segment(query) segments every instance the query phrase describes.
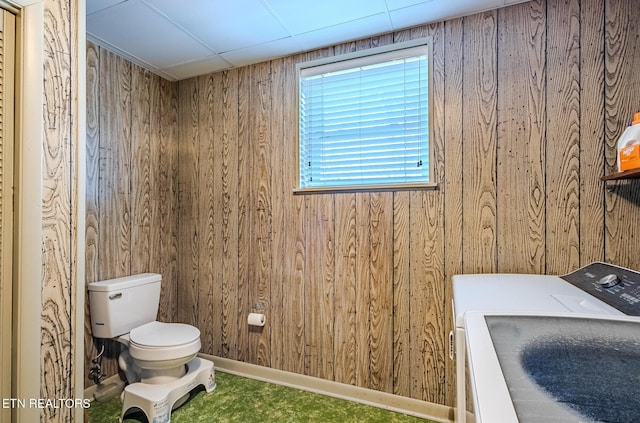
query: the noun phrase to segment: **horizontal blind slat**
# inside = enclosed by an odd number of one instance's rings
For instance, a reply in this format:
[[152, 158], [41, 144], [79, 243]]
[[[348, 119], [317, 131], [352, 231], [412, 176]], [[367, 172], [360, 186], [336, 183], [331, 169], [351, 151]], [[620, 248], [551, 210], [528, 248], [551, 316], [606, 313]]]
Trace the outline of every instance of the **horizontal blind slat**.
[[302, 77], [300, 84], [300, 163], [301, 187], [316, 187], [361, 184], [428, 182], [429, 151], [428, 146], [428, 87], [426, 55], [414, 57]]

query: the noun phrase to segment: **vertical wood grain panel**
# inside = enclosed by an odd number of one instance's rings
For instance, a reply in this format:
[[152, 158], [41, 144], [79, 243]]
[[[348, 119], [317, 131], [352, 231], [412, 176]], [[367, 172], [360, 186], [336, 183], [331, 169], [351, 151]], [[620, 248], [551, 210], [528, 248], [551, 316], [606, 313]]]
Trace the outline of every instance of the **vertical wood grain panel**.
[[566, 273], [580, 266], [579, 212], [580, 180], [580, 91], [580, 9], [578, 0], [568, 1], [548, 0], [547, 36], [546, 125], [546, 206], [546, 272], [553, 274], [561, 274]]
[[[199, 246], [200, 241], [198, 231], [198, 191], [199, 187], [198, 174], [200, 164], [198, 154], [199, 134], [199, 104], [197, 80], [192, 79], [180, 82], [179, 104], [180, 124], [178, 159], [179, 165], [178, 171], [179, 185], [179, 217], [178, 225], [180, 254], [178, 264], [180, 286], [178, 298], [178, 319], [184, 323], [195, 324], [198, 320]], [[203, 303], [207, 298], [202, 298]]]
[[159, 93], [159, 104], [157, 108], [152, 108], [154, 115], [158, 116], [160, 120], [154, 127], [154, 132], [158, 133], [159, 141], [159, 151], [153, 152], [159, 156], [158, 167], [152, 167], [152, 180], [157, 180], [159, 185], [155, 191], [158, 204], [159, 215], [154, 220], [154, 224], [160, 229], [152, 231], [153, 235], [159, 233], [159, 239], [160, 247], [155, 250], [160, 252], [157, 266], [149, 270], [162, 273], [163, 279], [160, 307], [162, 319], [172, 322], [177, 320], [178, 290], [178, 178], [178, 101], [176, 84], [171, 83], [163, 79], [156, 79]]
[[238, 307], [237, 324], [240, 329], [240, 335], [238, 339], [238, 360], [250, 362], [249, 349], [249, 329], [246, 323], [247, 315], [251, 311], [249, 302], [253, 300], [249, 297], [250, 281], [250, 258], [249, 253], [251, 216], [249, 211], [251, 168], [252, 167], [250, 137], [250, 99], [249, 95], [250, 81], [249, 67], [239, 68], [238, 85], [238, 212], [239, 216], [238, 223]]
[[370, 318], [369, 335], [371, 383], [370, 388], [385, 392], [393, 392], [393, 352], [391, 347], [393, 343], [393, 321], [392, 317], [393, 309], [393, 255], [388, 253], [393, 251], [393, 193], [383, 192], [370, 194], [371, 205], [370, 210], [370, 296], [369, 300]]
[[[74, 41], [77, 29], [74, 20], [75, 5], [71, 2], [44, 1], [44, 45], [43, 118], [42, 163], [43, 167], [42, 184], [42, 276], [41, 319], [40, 390], [42, 398], [73, 398], [76, 373], [82, 371], [73, 366], [74, 360], [73, 336], [76, 330], [74, 306], [76, 295], [80, 295], [73, 285], [76, 261], [72, 254], [77, 251], [75, 219], [78, 200], [74, 175], [77, 165], [75, 126], [74, 116], [79, 112], [74, 98], [78, 77], [75, 73], [76, 47]], [[41, 420], [55, 422], [68, 421], [73, 418], [73, 409], [46, 408], [40, 411]], [[38, 309], [35, 303], [34, 310]]]
[[[222, 73], [222, 99], [223, 103], [222, 118], [222, 188], [223, 217], [222, 222], [223, 249], [222, 253], [223, 285], [222, 312], [222, 335], [220, 340], [222, 356], [234, 359], [238, 357], [238, 339], [240, 331], [245, 328], [239, 326], [238, 317], [238, 290], [239, 286], [238, 275], [238, 228], [239, 224], [238, 205], [238, 117], [238, 70], [233, 70]], [[214, 316], [221, 316], [214, 311]]]
[[411, 214], [410, 207], [410, 192], [394, 192], [393, 209], [393, 329], [394, 333], [393, 348], [393, 361], [394, 393], [399, 395], [410, 396], [410, 374], [412, 373], [410, 357], [411, 328], [410, 323], [411, 318], [410, 275], [410, 218]]
[[306, 198], [306, 210], [308, 242], [306, 246], [306, 271], [305, 290], [305, 361], [306, 373], [312, 376], [333, 380], [334, 376], [334, 259], [334, 195], [314, 195]]
[[222, 229], [224, 218], [224, 181], [223, 177], [225, 169], [224, 162], [224, 154], [225, 146], [223, 138], [223, 111], [224, 107], [223, 94], [223, 73], [215, 73], [213, 77], [213, 95], [209, 103], [212, 107], [212, 126], [213, 182], [214, 200], [213, 207], [213, 223], [211, 229], [213, 236], [213, 249], [210, 253], [212, 257], [213, 275], [213, 280], [211, 304], [207, 317], [213, 320], [212, 343], [211, 351], [216, 355], [221, 355], [222, 351], [223, 326], [224, 320], [219, 317], [223, 306], [223, 299], [227, 294], [228, 287], [224, 282], [224, 269], [221, 263], [221, 257], [223, 257], [223, 233]]
[[283, 92], [283, 99], [285, 116], [283, 121], [284, 161], [282, 162], [285, 196], [288, 200], [286, 204], [285, 216], [286, 226], [285, 230], [286, 244], [286, 252], [284, 282], [287, 287], [286, 294], [283, 299], [284, 317], [284, 323], [282, 343], [285, 347], [285, 353], [283, 359], [283, 370], [303, 373], [305, 366], [305, 340], [304, 335], [305, 313], [305, 251], [306, 238], [305, 225], [306, 218], [305, 211], [305, 196], [292, 196], [292, 190], [295, 185], [297, 170], [297, 160], [295, 156], [298, 126], [297, 121], [298, 112], [296, 95], [297, 82], [293, 57], [287, 57], [283, 62], [285, 73]]
[[[99, 171], [99, 123], [100, 109], [99, 82], [100, 50], [94, 43], [87, 43], [86, 54], [87, 59], [86, 76], [86, 91], [87, 95], [86, 104], [87, 109], [86, 126], [86, 181], [85, 190], [86, 194], [85, 201], [85, 276], [88, 283], [98, 281], [99, 243], [98, 235], [99, 231], [99, 201], [98, 197]], [[95, 356], [96, 352], [92, 338], [89, 303], [87, 294], [85, 294], [85, 322], [84, 326], [85, 346], [85, 354], [87, 358]], [[85, 387], [93, 383], [85, 377]]]
[[369, 267], [370, 253], [369, 249], [370, 243], [370, 193], [356, 193], [356, 295], [356, 386], [369, 387], [371, 379], [370, 364], [369, 332], [370, 316], [370, 272]]
[[[627, 122], [632, 118], [633, 114], [640, 111], [640, 86], [637, 82], [637, 71], [640, 67], [640, 39], [637, 35], [640, 31], [640, 12], [634, 3], [622, 0], [610, 0], [605, 4], [605, 119], [606, 172], [615, 170], [615, 156], [617, 140], [622, 133]], [[640, 269], [640, 258], [637, 253], [637, 241], [640, 237], [640, 225], [631, 223], [631, 217], [636, 213], [640, 204], [640, 181], [636, 180], [626, 184], [618, 184], [605, 194], [605, 261], [621, 264]], [[636, 81], [629, 85], [626, 81]]]
[[151, 73], [149, 83], [149, 107], [148, 111], [149, 133], [149, 152], [149, 223], [150, 227], [149, 234], [149, 265], [147, 271], [153, 269], [162, 274], [162, 282], [158, 315], [160, 320], [167, 321], [171, 306], [168, 300], [171, 296], [170, 291], [172, 285], [169, 281], [169, 276], [163, 267], [163, 263], [166, 259], [162, 255], [163, 249], [162, 238], [169, 230], [161, 212], [167, 212], [162, 203], [170, 201], [165, 195], [167, 187], [162, 184], [167, 182], [166, 175], [169, 171], [166, 158], [168, 152], [162, 144], [162, 126], [163, 118], [162, 111], [167, 109], [162, 104], [162, 89], [159, 76]]
[[[251, 67], [250, 102], [250, 114], [251, 120], [250, 141], [252, 156], [252, 171], [250, 205], [251, 234], [248, 249], [250, 258], [250, 306], [258, 305], [257, 311], [270, 311], [272, 226], [271, 217], [272, 209], [271, 200], [272, 189], [271, 180], [271, 121], [269, 117], [271, 113], [271, 75], [270, 62], [265, 62]], [[270, 343], [271, 319], [267, 319], [264, 327], [260, 329], [250, 328], [250, 347], [249, 351], [252, 363], [269, 366], [271, 358]]]
[[214, 99], [217, 93], [214, 92], [213, 75], [211, 74], [196, 78], [198, 102], [198, 161], [197, 177], [198, 193], [196, 199], [198, 222], [198, 244], [196, 248], [199, 254], [197, 278], [196, 282], [198, 310], [197, 327], [201, 328], [202, 350], [214, 352], [214, 336], [215, 328], [220, 323], [219, 319], [213, 319], [215, 274], [216, 272], [214, 239], [216, 230], [214, 219], [215, 205], [218, 201], [215, 189], [215, 160], [214, 147], [215, 143], [214, 124]]
[[498, 72], [500, 79], [498, 86], [498, 130], [497, 179], [498, 227], [502, 229], [497, 232], [498, 271], [530, 273], [544, 273], [545, 253], [544, 225], [545, 221], [545, 195], [544, 191], [545, 147], [544, 141], [545, 127], [544, 111], [545, 107], [545, 10], [543, 1], [532, 1], [498, 10]]
[[580, 249], [581, 266], [591, 262], [604, 260], [604, 216], [603, 212], [604, 196], [604, 187], [600, 184], [592, 183], [605, 174], [604, 163], [604, 25], [604, 2], [597, 0], [583, 0], [580, 5], [581, 21], [580, 94]]
[[150, 144], [150, 72], [137, 66], [132, 66], [131, 73], [131, 98], [136, 100], [131, 100], [131, 175], [130, 179], [131, 205], [131, 261], [130, 274], [148, 272], [150, 264], [150, 238], [152, 214], [150, 200], [151, 193], [150, 188], [151, 181]]
[[356, 368], [358, 363], [356, 359], [356, 227], [356, 194], [339, 194], [335, 196], [335, 210], [336, 216], [335, 229], [335, 320], [334, 324], [335, 342], [335, 380], [342, 383], [356, 384]]
[[[286, 232], [285, 213], [291, 193], [288, 187], [288, 182], [285, 178], [284, 166], [272, 166], [272, 187], [271, 191], [272, 207], [272, 234], [271, 253], [272, 259], [271, 274], [271, 301], [270, 316], [271, 330], [270, 337], [271, 367], [282, 369], [286, 347], [283, 342], [284, 334], [284, 320], [283, 297], [287, 291], [285, 283], [285, 269], [286, 255], [289, 247], [286, 243]], [[284, 122], [285, 114], [290, 111], [285, 109], [285, 97], [288, 93], [284, 90], [286, 73], [286, 68], [282, 60], [274, 60], [271, 66], [271, 88], [270, 96], [272, 100], [271, 119], [271, 151], [273, 157], [285, 157], [289, 151], [288, 147], [292, 145], [293, 140], [284, 138], [284, 125], [275, 124], [272, 122]]]
[[[450, 330], [454, 330], [452, 304], [453, 292], [451, 279], [453, 275], [462, 273], [463, 267], [462, 245], [463, 241], [463, 207], [463, 161], [465, 154], [463, 147], [463, 79], [463, 19], [456, 19], [445, 23], [445, 55], [444, 72], [445, 76], [444, 99], [444, 133], [446, 141], [444, 147], [444, 257], [445, 299], [444, 303], [445, 337]], [[445, 350], [446, 369], [445, 373], [446, 405], [453, 406], [455, 395], [455, 370], [454, 361], [449, 359]]]
[[497, 16], [495, 11], [464, 17], [463, 52], [463, 84], [462, 89], [464, 100], [461, 118], [463, 126], [463, 150], [464, 154], [462, 184], [464, 192], [463, 201], [463, 220], [462, 233], [475, 235], [463, 238], [463, 268], [465, 272], [495, 272], [497, 267], [497, 228], [496, 215], [497, 211], [496, 188], [496, 148], [497, 138], [496, 129], [497, 89], [498, 79], [496, 42], [497, 36]]
[[100, 223], [99, 237], [101, 248], [98, 275], [100, 280], [129, 275], [130, 269], [130, 195], [131, 125], [131, 63], [103, 49], [100, 64], [100, 101], [111, 106], [108, 113], [100, 113], [100, 172], [99, 181]]
[[86, 193], [85, 204], [85, 220], [86, 224], [85, 233], [86, 238], [85, 245], [86, 256], [85, 261], [85, 276], [88, 282], [98, 281], [98, 264], [99, 258], [98, 239], [99, 221], [98, 190], [99, 178], [100, 110], [100, 93], [99, 88], [100, 72], [100, 50], [97, 45], [89, 42], [86, 49], [87, 64], [86, 69], [86, 87], [87, 97], [86, 101], [87, 113], [86, 121], [87, 125], [86, 134], [86, 180], [85, 189]]

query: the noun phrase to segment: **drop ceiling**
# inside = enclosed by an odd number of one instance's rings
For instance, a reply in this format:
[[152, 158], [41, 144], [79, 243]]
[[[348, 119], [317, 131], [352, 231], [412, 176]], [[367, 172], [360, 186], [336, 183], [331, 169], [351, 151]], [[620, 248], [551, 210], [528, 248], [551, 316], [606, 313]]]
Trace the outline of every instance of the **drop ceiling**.
[[86, 0], [87, 38], [96, 43], [169, 80], [177, 80], [258, 62], [426, 23], [440, 21], [525, 1], [519, 0], [234, 0]]

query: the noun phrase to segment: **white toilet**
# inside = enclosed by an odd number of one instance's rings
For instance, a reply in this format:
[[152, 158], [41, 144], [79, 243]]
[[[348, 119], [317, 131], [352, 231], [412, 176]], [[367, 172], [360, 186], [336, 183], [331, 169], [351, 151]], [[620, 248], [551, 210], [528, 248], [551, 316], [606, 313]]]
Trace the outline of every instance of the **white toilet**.
[[196, 357], [201, 347], [199, 330], [191, 325], [176, 323], [164, 323], [156, 321], [160, 298], [161, 274], [146, 273], [92, 283], [88, 284], [92, 334], [97, 338], [115, 339], [125, 346], [119, 357], [120, 368], [124, 371], [129, 384], [124, 390], [121, 420], [130, 408], [138, 408], [146, 414], [150, 422], [170, 422], [170, 411], [188, 400], [189, 392], [202, 383], [208, 393], [215, 389], [215, 376], [212, 362]]

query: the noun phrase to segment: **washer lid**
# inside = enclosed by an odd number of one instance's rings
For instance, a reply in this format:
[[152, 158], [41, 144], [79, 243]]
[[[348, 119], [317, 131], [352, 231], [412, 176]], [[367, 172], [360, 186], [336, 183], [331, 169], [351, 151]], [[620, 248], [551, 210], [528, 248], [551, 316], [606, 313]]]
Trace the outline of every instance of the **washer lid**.
[[130, 332], [130, 341], [141, 346], [156, 347], [165, 347], [181, 345], [196, 341], [200, 336], [200, 331], [193, 326], [179, 323], [166, 323], [154, 321], [133, 329]]

